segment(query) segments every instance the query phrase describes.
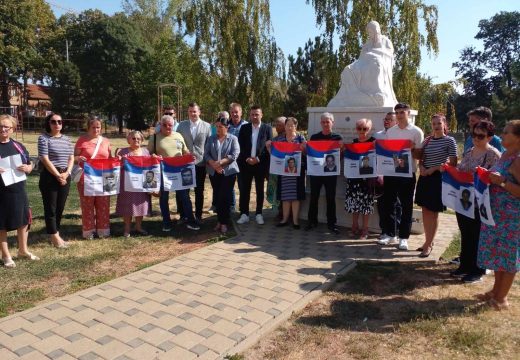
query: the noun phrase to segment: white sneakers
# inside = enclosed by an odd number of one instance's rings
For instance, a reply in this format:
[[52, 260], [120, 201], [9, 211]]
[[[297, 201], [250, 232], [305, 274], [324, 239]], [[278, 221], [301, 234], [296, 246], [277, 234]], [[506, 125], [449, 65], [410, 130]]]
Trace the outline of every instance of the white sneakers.
[[388, 235], [384, 234], [381, 234], [380, 238], [379, 236], [378, 244], [383, 245], [398, 245], [397, 248], [401, 250], [408, 250], [408, 239], [402, 238], [392, 237]]
[[[240, 218], [237, 220], [237, 224], [245, 224], [249, 222], [250, 220], [249, 216], [245, 214], [241, 214]], [[257, 214], [255, 218], [255, 220], [258, 225], [262, 225], [265, 223], [262, 215], [261, 214]]]
[[258, 225], [262, 225], [264, 224], [264, 220], [262, 214], [257, 214], [255, 218], [256, 222]]
[[237, 224], [244, 224], [249, 222], [250, 221], [249, 216], [245, 214], [241, 214], [240, 218], [237, 220]]
[[388, 235], [384, 234], [381, 234], [380, 238], [379, 236], [378, 244], [383, 245], [390, 245], [395, 244], [397, 243], [397, 239], [396, 237], [392, 237]]

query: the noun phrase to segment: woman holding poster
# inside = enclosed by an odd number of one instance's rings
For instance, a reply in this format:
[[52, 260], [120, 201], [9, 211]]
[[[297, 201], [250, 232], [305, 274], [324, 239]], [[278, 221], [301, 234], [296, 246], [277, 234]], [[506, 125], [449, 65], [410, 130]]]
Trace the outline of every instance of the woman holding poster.
[[492, 289], [486, 293], [477, 295], [478, 300], [486, 301], [498, 311], [509, 307], [507, 296], [512, 285], [516, 274], [520, 269], [520, 251], [519, 247], [520, 237], [520, 219], [518, 215], [520, 210], [520, 120], [512, 120], [507, 123], [502, 135], [502, 144], [506, 150], [499, 160], [491, 170], [490, 179], [491, 183], [490, 194], [490, 204], [496, 226], [489, 226], [483, 223], [481, 229], [478, 253], [478, 265], [482, 268], [494, 270], [495, 274], [495, 281]]
[[[346, 179], [345, 202], [345, 209], [348, 213], [352, 213], [352, 225], [351, 229], [352, 235], [361, 239], [367, 239], [368, 233], [368, 228], [369, 216], [373, 213], [374, 195], [370, 190], [369, 183], [370, 180], [365, 178]], [[375, 137], [368, 137], [372, 127], [372, 121], [369, 119], [359, 119], [356, 123], [356, 130], [358, 137], [353, 140], [353, 143], [358, 143], [371, 142], [375, 141]], [[362, 214], [362, 230], [359, 226], [359, 215]], [[368, 163], [368, 157], [366, 161]]]
[[[300, 229], [299, 220], [300, 201], [305, 199], [305, 165], [304, 161], [305, 157], [301, 156], [300, 172], [299, 176], [287, 176], [279, 175], [277, 185], [277, 197], [282, 203], [282, 211], [283, 215], [282, 220], [275, 226], [282, 227], [288, 225], [289, 217], [292, 212], [293, 228]], [[297, 132], [297, 128], [298, 122], [296, 118], [292, 117], [288, 117], [285, 122], [285, 133], [279, 137], [275, 141], [301, 144], [302, 151], [304, 151], [306, 142], [305, 137]], [[296, 161], [294, 157], [290, 157], [286, 159], [286, 173], [296, 173]], [[271, 149], [271, 141], [265, 144], [270, 152]]]
[[[32, 166], [27, 149], [20, 143], [10, 138], [11, 135], [18, 124], [16, 119], [9, 115], [0, 115], [0, 158], [3, 160], [9, 160], [15, 167], [6, 168], [3, 164], [0, 168], [0, 242], [3, 265], [7, 268], [14, 268], [16, 265], [12, 259], [8, 248], [7, 235], [7, 231], [17, 230], [18, 252], [18, 259], [39, 260], [39, 258], [28, 251], [27, 241], [28, 235], [28, 226], [31, 222], [29, 203], [26, 190], [25, 174], [29, 174], [32, 170]], [[24, 180], [10, 183], [7, 185], [3, 175], [13, 170], [23, 175]], [[15, 156], [17, 160], [11, 161]]]
[[[84, 183], [83, 176], [77, 185], [80, 198], [80, 204], [82, 212], [82, 236], [86, 239], [93, 239], [95, 235], [102, 237], [106, 237], [110, 236], [109, 212], [110, 210], [110, 196], [84, 196]], [[92, 158], [99, 159], [107, 159], [111, 157], [110, 141], [100, 135], [102, 126], [101, 121], [96, 115], [89, 118], [87, 125], [87, 133], [79, 137], [74, 148], [75, 161], [82, 167], [85, 161]]]
[[[121, 175], [121, 182], [120, 191], [117, 198], [116, 209], [117, 216], [123, 216], [124, 226], [124, 238], [130, 237], [132, 217], [135, 217], [135, 231], [137, 235], [145, 236], [148, 234], [142, 227], [142, 222], [143, 216], [149, 215], [150, 205], [150, 193], [142, 192], [133, 192], [125, 191], [125, 177]], [[144, 140], [143, 134], [140, 131], [134, 130], [127, 135], [127, 140], [129, 147], [120, 150], [116, 155], [121, 158], [136, 156], [151, 156], [147, 148], [141, 146]], [[143, 188], [153, 188], [157, 187], [157, 182], [153, 171], [149, 171], [145, 176], [143, 184]]]
[[[478, 267], [477, 260], [478, 247], [481, 225], [479, 208], [475, 205], [474, 214], [474, 219], [456, 212], [457, 221], [461, 234], [461, 242], [460, 263], [458, 268], [450, 273], [454, 277], [462, 277], [463, 281], [469, 283], [479, 281], [486, 270]], [[490, 141], [493, 140], [495, 127], [493, 123], [489, 121], [481, 121], [474, 126], [471, 135], [473, 139], [473, 147], [463, 154], [463, 158], [457, 167], [460, 171], [472, 172], [473, 173], [478, 166], [488, 169], [495, 165], [501, 155], [499, 151], [494, 147], [490, 145]], [[476, 204], [475, 198], [465, 199], [464, 194], [461, 194], [461, 202], [471, 202]]]
[[452, 166], [456, 166], [457, 162], [457, 146], [454, 138], [446, 135], [447, 129], [447, 124], [445, 116], [439, 113], [433, 115], [431, 119], [432, 135], [426, 138], [422, 144], [422, 158], [419, 162], [420, 175], [417, 185], [415, 197], [415, 203], [422, 207], [423, 223], [425, 235], [425, 241], [419, 251], [421, 251], [419, 257], [424, 258], [429, 256], [432, 250], [434, 239], [438, 226], [438, 214], [445, 210], [442, 200], [442, 181], [441, 166], [447, 162]]

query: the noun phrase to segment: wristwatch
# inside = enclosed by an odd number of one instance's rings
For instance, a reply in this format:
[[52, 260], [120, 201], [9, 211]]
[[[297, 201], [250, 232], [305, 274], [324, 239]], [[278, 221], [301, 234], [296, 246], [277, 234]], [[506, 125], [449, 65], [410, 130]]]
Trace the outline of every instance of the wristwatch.
[[503, 188], [505, 188], [506, 184], [506, 181], [504, 181], [500, 183], [500, 186]]

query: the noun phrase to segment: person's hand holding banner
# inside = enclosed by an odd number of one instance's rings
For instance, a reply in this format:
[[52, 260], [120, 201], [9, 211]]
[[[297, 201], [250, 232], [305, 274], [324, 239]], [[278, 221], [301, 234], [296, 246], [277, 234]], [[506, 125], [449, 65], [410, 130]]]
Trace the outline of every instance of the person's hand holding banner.
[[480, 216], [481, 222], [486, 224], [490, 226], [495, 226], [495, 224], [490, 204], [490, 191], [489, 187], [491, 183], [490, 176], [492, 173], [488, 170], [482, 167], [478, 167], [474, 175], [475, 191], [475, 195]]
[[130, 156], [124, 158], [124, 177], [125, 191], [132, 192], [159, 192], [161, 180], [160, 164], [160, 160], [158, 157], [146, 156]]
[[377, 172], [377, 175], [403, 177], [412, 177], [412, 164], [413, 160], [411, 152], [412, 142], [409, 140], [376, 140]]
[[336, 176], [340, 174], [340, 151], [341, 145], [340, 141], [334, 141], [309, 141], [306, 143], [307, 161], [307, 169], [308, 175], [315, 176]]
[[344, 176], [347, 178], [370, 178], [377, 177], [375, 170], [375, 147], [374, 142], [370, 141], [371, 142], [364, 142], [348, 144], [345, 144], [344, 157]]
[[107, 159], [89, 159], [84, 162], [84, 196], [95, 196], [114, 195], [119, 194], [120, 186], [120, 168], [121, 164], [119, 158], [111, 158]]
[[474, 209], [476, 205], [474, 202], [474, 197], [473, 174], [470, 172], [464, 172], [460, 171], [455, 167], [444, 164], [442, 167], [442, 199], [443, 205], [469, 218], [474, 219]]
[[172, 157], [164, 157], [162, 162], [163, 176], [162, 178], [165, 191], [171, 191], [182, 190], [196, 187], [195, 174], [194, 156], [190, 154]]
[[297, 143], [281, 142], [275, 142], [277, 141], [271, 143], [270, 172], [271, 174], [288, 176], [299, 176], [301, 169], [301, 144]]

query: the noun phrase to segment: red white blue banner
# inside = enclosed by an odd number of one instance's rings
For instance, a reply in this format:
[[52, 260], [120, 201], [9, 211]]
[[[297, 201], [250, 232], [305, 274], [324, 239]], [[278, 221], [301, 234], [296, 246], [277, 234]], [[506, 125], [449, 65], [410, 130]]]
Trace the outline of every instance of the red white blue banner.
[[375, 144], [376, 154], [377, 174], [385, 176], [408, 177], [412, 177], [412, 164], [413, 160], [411, 152], [411, 140], [376, 140]]
[[150, 156], [129, 156], [124, 158], [124, 164], [123, 168], [124, 172], [124, 190], [130, 192], [157, 192], [160, 190], [161, 176], [161, 167], [159, 158]]
[[281, 142], [272, 142], [271, 146], [270, 169], [270, 174], [289, 176], [299, 176], [301, 169], [301, 144], [297, 143]]
[[375, 146], [374, 142], [363, 142], [359, 143], [345, 144], [344, 153], [344, 176], [347, 178], [370, 178], [377, 177], [376, 170], [376, 159]]
[[121, 167], [120, 160], [116, 158], [110, 158], [108, 159], [90, 159], [85, 162], [83, 167], [84, 171], [83, 175], [84, 181], [84, 196], [92, 196], [115, 195], [119, 193], [120, 189], [120, 171]]
[[442, 201], [445, 206], [457, 212], [458, 213], [473, 219], [475, 206], [474, 195], [473, 174], [470, 172], [463, 172], [452, 166], [443, 165], [444, 172], [442, 174]]
[[325, 140], [323, 141], [309, 141], [306, 143], [307, 161], [307, 174], [313, 176], [336, 176], [340, 174], [340, 148], [341, 146], [340, 141]]
[[196, 175], [193, 155], [187, 153], [187, 155], [172, 157], [165, 157], [162, 159], [163, 181], [165, 191], [172, 191], [188, 189], [196, 187]]
[[493, 216], [490, 204], [490, 185], [491, 183], [489, 177], [490, 171], [486, 170], [487, 169], [481, 167], [477, 167], [477, 170], [474, 175], [475, 191], [475, 195], [477, 203], [479, 210], [481, 222], [486, 224], [490, 226], [496, 226]]

